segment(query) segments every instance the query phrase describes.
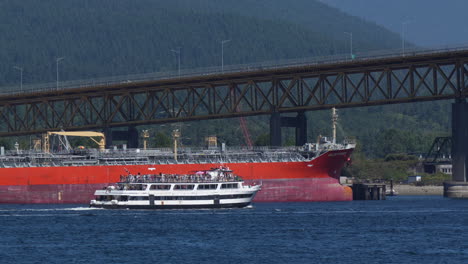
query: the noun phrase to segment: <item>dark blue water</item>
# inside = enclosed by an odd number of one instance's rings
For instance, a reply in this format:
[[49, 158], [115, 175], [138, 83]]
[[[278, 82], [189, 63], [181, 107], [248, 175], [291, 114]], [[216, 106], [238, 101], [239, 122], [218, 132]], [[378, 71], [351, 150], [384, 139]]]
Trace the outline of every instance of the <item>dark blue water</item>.
[[468, 263], [468, 200], [454, 200], [431, 196], [417, 197], [392, 197], [385, 201], [361, 201], [347, 202], [255, 204], [253, 209], [165, 211], [142, 211], [89, 209], [84, 205], [0, 205], [0, 263], [219, 263]]

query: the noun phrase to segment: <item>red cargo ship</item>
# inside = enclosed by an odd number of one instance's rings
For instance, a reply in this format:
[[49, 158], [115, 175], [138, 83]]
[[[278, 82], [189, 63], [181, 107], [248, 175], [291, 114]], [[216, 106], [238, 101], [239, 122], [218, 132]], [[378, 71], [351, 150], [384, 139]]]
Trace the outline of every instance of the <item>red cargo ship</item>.
[[190, 150], [180, 150], [178, 160], [173, 159], [173, 153], [169, 150], [123, 150], [103, 152], [98, 151], [75, 154], [58, 155], [39, 153], [35, 155], [18, 152], [0, 156], [0, 190], [0, 203], [88, 203], [92, 198], [95, 190], [119, 181], [122, 175], [130, 174], [187, 174], [197, 170], [207, 170], [221, 165], [228, 167], [248, 183], [262, 183], [263, 187], [255, 198], [255, 202], [332, 201], [343, 201], [352, 200], [352, 192], [349, 187], [340, 185], [339, 180], [341, 169], [349, 159], [354, 146], [336, 145], [326, 141], [325, 144], [308, 144], [309, 152], [304, 149], [239, 149], [235, 151], [207, 150], [194, 152]]
[[[2, 150], [0, 157], [0, 203], [88, 203], [93, 197], [94, 191], [120, 181], [121, 177], [130, 174], [188, 174], [201, 170], [208, 170], [221, 166], [227, 167], [245, 180], [246, 184], [262, 184], [262, 189], [256, 196], [253, 202], [352, 201], [352, 191], [350, 187], [341, 185], [339, 179], [341, 169], [349, 160], [354, 147], [354, 143], [335, 144], [337, 112], [333, 109], [332, 117], [333, 125], [333, 138], [331, 142], [324, 137], [314, 144], [309, 143], [301, 147], [277, 148], [265, 148], [267, 147], [231, 149], [212, 147], [207, 149], [195, 150], [191, 148], [178, 149], [126, 150], [104, 150], [104, 134], [97, 132], [49, 132], [48, 135], [54, 134], [66, 137], [60, 140], [66, 149], [70, 149], [66, 136], [88, 136], [100, 146], [100, 150], [90, 150], [74, 152], [56, 153], [48, 153], [49, 141], [48, 136], [44, 139], [45, 152], [23, 152], [18, 149], [5, 155]], [[101, 141], [96, 141], [93, 136], [101, 136]]]

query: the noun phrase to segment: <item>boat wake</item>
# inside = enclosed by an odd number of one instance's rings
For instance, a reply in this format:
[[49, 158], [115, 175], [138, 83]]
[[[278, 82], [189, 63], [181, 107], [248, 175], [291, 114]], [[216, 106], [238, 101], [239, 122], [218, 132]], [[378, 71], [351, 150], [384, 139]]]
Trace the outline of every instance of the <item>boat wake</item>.
[[18, 208], [4, 209], [0, 209], [0, 213], [3, 212], [45, 212], [64, 211], [81, 211], [100, 210], [104, 210], [101, 208], [81, 207], [73, 207], [71, 208]]

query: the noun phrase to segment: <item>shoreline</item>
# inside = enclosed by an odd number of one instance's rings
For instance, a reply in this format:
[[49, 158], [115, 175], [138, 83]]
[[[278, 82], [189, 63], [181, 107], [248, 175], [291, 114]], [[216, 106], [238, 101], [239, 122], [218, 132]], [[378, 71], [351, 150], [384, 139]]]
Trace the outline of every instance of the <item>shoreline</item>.
[[[410, 185], [394, 184], [394, 189], [397, 193], [397, 195], [438, 195], [442, 196], [444, 187], [442, 186], [418, 186]], [[390, 185], [387, 185], [387, 189], [390, 189]]]

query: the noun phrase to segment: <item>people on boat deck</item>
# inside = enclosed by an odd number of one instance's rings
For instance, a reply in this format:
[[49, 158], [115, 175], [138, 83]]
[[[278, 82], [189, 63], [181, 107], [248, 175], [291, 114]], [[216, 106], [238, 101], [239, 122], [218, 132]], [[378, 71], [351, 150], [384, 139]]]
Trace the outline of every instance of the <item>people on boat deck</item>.
[[157, 174], [147, 174], [141, 175], [138, 171], [137, 175], [130, 174], [125, 176], [126, 175], [120, 175], [120, 182], [134, 183], [153, 182], [199, 182], [222, 181], [236, 181], [241, 179], [230, 171], [218, 170], [211, 170], [209, 171], [199, 171], [194, 174], [165, 174], [161, 173]]

